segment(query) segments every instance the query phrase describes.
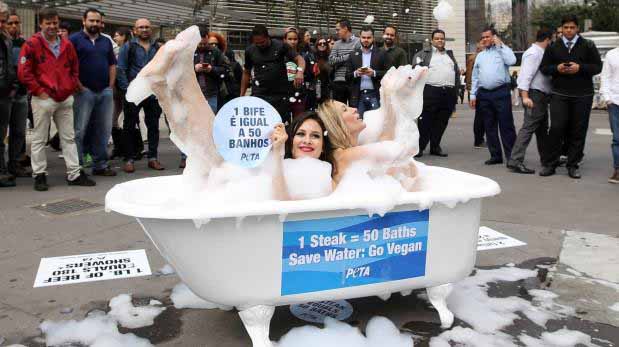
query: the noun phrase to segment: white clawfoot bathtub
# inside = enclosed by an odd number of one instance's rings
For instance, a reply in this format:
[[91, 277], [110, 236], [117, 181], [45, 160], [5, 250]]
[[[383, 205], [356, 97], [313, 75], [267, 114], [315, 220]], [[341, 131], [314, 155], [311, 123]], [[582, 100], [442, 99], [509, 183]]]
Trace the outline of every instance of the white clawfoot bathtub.
[[[255, 347], [271, 346], [268, 333], [275, 306], [326, 300], [348, 299], [376, 295], [387, 299], [394, 292], [410, 293], [412, 289], [427, 288], [430, 301], [438, 311], [443, 328], [452, 326], [453, 316], [444, 302], [451, 290], [451, 284], [469, 276], [475, 263], [482, 198], [498, 194], [500, 189], [497, 183], [487, 178], [438, 167], [423, 167], [422, 191], [401, 195], [396, 207], [383, 217], [370, 217], [360, 202], [331, 201], [328, 197], [314, 200], [260, 203], [219, 204], [202, 207], [192, 203], [179, 201], [178, 190], [169, 188], [182, 185], [183, 176], [167, 176], [136, 180], [117, 185], [106, 195], [106, 209], [135, 217], [165, 259], [173, 265], [180, 277], [197, 296], [214, 303], [237, 307]], [[328, 261], [327, 253], [342, 250], [344, 259]], [[313, 233], [313, 245], [297, 236], [309, 236]], [[381, 246], [385, 252], [380, 257], [375, 250]], [[358, 240], [367, 237], [368, 243]]]

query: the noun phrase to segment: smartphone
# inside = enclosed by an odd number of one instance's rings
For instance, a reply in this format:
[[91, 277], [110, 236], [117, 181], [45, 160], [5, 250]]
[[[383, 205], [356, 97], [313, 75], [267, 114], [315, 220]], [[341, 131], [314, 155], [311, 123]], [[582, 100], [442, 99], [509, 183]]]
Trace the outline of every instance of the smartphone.
[[207, 63], [202, 63], [202, 67], [205, 68], [206, 68], [211, 65]]
[[360, 70], [365, 71], [369, 70], [369, 67], [365, 66], [363, 67], [361, 67]]

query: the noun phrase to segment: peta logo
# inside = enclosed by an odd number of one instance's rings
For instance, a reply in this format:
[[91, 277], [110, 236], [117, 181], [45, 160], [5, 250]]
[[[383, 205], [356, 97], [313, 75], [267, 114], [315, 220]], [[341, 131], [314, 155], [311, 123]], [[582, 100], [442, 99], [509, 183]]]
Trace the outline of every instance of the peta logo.
[[353, 268], [347, 268], [345, 277], [346, 279], [351, 278], [355, 278], [366, 277], [370, 276], [370, 267], [368, 266], [359, 266], [361, 267]]

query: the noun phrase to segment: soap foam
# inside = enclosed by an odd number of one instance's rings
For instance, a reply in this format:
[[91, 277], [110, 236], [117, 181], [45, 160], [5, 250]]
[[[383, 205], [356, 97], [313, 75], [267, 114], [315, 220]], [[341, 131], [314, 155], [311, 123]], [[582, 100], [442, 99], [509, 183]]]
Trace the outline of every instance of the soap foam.
[[182, 283], [178, 283], [173, 289], [170, 298], [174, 304], [174, 307], [178, 309], [188, 308], [197, 309], [213, 309], [217, 308], [223, 310], [228, 311], [233, 309], [233, 307], [229, 306], [212, 303], [200, 298], [193, 293], [186, 284]]
[[131, 296], [127, 294], [122, 294], [112, 299], [109, 303], [111, 310], [108, 314], [102, 311], [94, 311], [88, 314], [84, 320], [50, 321], [46, 320], [39, 326], [45, 337], [45, 343], [49, 346], [65, 345], [78, 343], [84, 345], [94, 347], [152, 347], [151, 343], [146, 339], [141, 338], [131, 333], [121, 334], [118, 329], [118, 324], [131, 329], [152, 325], [155, 318], [166, 308], [160, 307], [161, 303], [155, 300], [151, 300], [148, 306], [136, 307], [131, 303]]
[[277, 346], [282, 347], [381, 347], [389, 346], [390, 347], [413, 347], [413, 341], [411, 335], [405, 333], [401, 333], [397, 327], [388, 319], [383, 317], [374, 317], [367, 324], [365, 337], [357, 328], [326, 316], [323, 329], [313, 326], [306, 326], [298, 328], [294, 328], [281, 338]]

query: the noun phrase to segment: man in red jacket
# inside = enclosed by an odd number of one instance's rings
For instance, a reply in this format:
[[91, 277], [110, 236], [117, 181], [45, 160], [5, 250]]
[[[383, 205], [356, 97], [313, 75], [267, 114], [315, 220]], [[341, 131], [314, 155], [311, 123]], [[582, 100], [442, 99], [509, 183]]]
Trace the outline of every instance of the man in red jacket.
[[18, 68], [18, 77], [32, 95], [32, 107], [34, 123], [34, 129], [32, 141], [31, 156], [33, 175], [35, 180], [34, 189], [38, 191], [46, 191], [48, 187], [46, 177], [47, 163], [45, 149], [51, 119], [55, 122], [61, 141], [63, 154], [67, 170], [67, 181], [69, 185], [94, 186], [95, 182], [89, 179], [80, 167], [74, 133], [73, 104], [73, 93], [78, 89], [78, 59], [74, 48], [69, 40], [58, 37], [58, 26], [59, 18], [55, 9], [45, 8], [39, 12], [39, 24], [41, 31], [26, 41], [20, 53]]

